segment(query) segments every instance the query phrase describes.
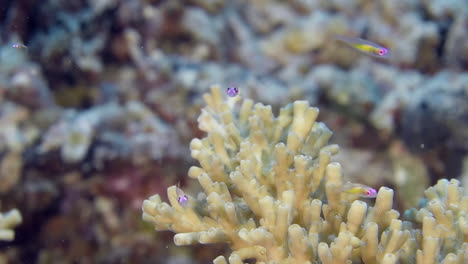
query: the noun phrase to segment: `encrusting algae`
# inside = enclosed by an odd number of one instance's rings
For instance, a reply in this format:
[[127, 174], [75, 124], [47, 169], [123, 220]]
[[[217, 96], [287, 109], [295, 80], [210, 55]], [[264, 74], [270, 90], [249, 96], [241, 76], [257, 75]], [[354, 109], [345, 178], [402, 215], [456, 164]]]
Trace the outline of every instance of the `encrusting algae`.
[[400, 219], [400, 213], [393, 209], [393, 189], [380, 187], [373, 207], [342, 190], [344, 182], [341, 165], [330, 160], [339, 150], [338, 145], [327, 145], [332, 133], [323, 123], [315, 121], [320, 110], [311, 106], [305, 101], [297, 101], [281, 109], [278, 117], [273, 116], [271, 107], [245, 99], [238, 110], [233, 100], [237, 98], [223, 99], [219, 86], [212, 86], [211, 93], [204, 96], [207, 104], [198, 120], [200, 129], [208, 133], [204, 139], [193, 139], [190, 146], [192, 157], [199, 161], [200, 167], [191, 167], [188, 173], [190, 177], [198, 180], [204, 191], [195, 197], [186, 194], [189, 202], [183, 205], [179, 204], [177, 186], [168, 187], [169, 203], [162, 202], [158, 194], [143, 202], [143, 219], [154, 224], [157, 230], [170, 230], [176, 233], [174, 240], [176, 245], [228, 243], [233, 251], [227, 260], [219, 255], [212, 263], [219, 264], [226, 263], [239, 264], [248, 259], [255, 259], [257, 263], [286, 263], [290, 264], [323, 263], [370, 263], [468, 263], [468, 198], [457, 180], [442, 180], [425, 192], [427, 201], [422, 208], [409, 210], [405, 215], [405, 220]]

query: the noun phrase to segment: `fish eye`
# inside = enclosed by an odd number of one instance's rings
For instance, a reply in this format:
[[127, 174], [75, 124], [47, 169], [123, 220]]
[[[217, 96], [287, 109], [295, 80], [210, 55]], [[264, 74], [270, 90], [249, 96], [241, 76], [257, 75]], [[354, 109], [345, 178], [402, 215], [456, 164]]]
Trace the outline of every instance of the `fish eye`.
[[386, 50], [383, 49], [379, 49], [378, 53], [380, 53], [378, 54], [382, 56], [386, 54]]

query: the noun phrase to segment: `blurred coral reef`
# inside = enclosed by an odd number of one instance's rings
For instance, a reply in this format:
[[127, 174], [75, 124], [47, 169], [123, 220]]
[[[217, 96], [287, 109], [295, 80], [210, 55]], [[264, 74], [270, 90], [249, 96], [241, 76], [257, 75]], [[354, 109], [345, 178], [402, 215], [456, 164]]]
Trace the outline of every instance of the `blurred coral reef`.
[[[0, 169], [0, 200], [2, 213], [17, 209], [22, 214], [23, 223], [15, 227], [15, 240], [0, 243], [0, 262], [15, 263], [206, 263], [226, 250], [223, 246], [184, 248], [173, 247], [170, 233], [154, 233], [139, 219], [142, 200], [155, 193], [164, 193], [168, 186], [176, 184], [194, 193], [200, 190], [185, 178], [186, 170], [193, 164], [188, 147], [190, 139], [203, 137], [196, 120], [202, 108], [202, 96], [213, 83], [238, 87], [240, 95], [272, 106], [273, 111], [295, 100], [306, 100], [322, 109], [319, 119], [335, 131], [332, 142], [341, 145], [337, 158], [351, 180], [375, 187], [386, 185], [395, 189], [394, 206], [400, 211], [416, 207], [426, 188], [443, 178], [457, 178], [467, 186], [468, 178], [468, 127], [467, 123], [468, 103], [468, 5], [466, 1], [450, 0], [377, 1], [339, 0], [327, 1], [223, 0], [66, 0], [0, 0]], [[333, 41], [333, 34], [355, 36], [372, 40], [389, 48], [395, 56], [388, 60], [374, 60]], [[16, 43], [23, 43], [26, 47], [14, 48]]]

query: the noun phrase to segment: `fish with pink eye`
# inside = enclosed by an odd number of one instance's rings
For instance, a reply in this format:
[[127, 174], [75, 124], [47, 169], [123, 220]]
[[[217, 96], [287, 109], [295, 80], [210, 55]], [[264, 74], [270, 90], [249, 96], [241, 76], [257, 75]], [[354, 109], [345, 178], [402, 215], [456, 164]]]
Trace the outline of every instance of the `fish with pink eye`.
[[374, 198], [377, 196], [377, 192], [378, 191], [373, 188], [366, 185], [347, 182], [349, 183], [344, 184], [342, 188], [343, 192], [359, 196], [359, 197], [368, 198]]
[[388, 59], [391, 55], [391, 54], [390, 50], [376, 43], [366, 40], [354, 37], [336, 35], [335, 34], [334, 39], [340, 41], [357, 50], [365, 54], [375, 57]]
[[176, 190], [177, 198], [178, 202], [181, 206], [185, 208], [189, 203], [189, 199], [187, 195], [181, 189], [177, 187]]
[[231, 97], [234, 97], [238, 95], [239, 91], [237, 87], [228, 87], [226, 90], [227, 95]]

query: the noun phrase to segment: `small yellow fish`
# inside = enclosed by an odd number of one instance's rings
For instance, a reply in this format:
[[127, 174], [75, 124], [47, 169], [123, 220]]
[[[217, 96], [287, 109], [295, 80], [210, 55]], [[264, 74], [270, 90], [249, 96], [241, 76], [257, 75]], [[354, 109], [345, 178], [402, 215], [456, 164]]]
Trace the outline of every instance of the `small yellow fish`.
[[370, 41], [354, 37], [350, 37], [344, 36], [336, 35], [334, 36], [335, 40], [341, 41], [353, 48], [361, 52], [375, 57], [382, 58], [389, 58], [391, 54], [390, 50], [377, 44]]
[[360, 196], [360, 197], [369, 198], [375, 198], [377, 195], [377, 191], [371, 187], [362, 184], [352, 183], [349, 182], [343, 185], [343, 192]]

